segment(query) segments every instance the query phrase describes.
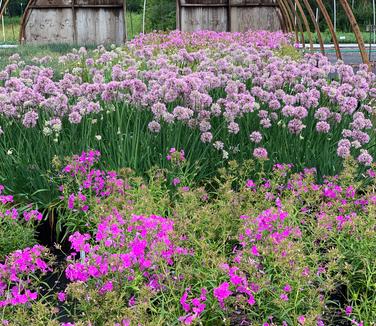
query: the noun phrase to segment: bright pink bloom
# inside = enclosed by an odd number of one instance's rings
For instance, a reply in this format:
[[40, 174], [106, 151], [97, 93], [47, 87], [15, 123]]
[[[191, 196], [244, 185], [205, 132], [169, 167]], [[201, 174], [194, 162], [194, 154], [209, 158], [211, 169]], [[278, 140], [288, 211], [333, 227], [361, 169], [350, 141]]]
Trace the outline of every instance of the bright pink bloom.
[[225, 282], [221, 284], [216, 288], [214, 290], [214, 296], [216, 297], [222, 307], [225, 299], [229, 297], [233, 292], [229, 290], [229, 283]]

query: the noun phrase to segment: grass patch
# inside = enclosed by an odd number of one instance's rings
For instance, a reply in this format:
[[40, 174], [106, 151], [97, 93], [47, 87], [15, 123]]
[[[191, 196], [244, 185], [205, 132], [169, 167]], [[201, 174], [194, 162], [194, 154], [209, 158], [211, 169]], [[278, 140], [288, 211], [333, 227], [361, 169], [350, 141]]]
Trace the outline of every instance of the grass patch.
[[[339, 43], [342, 44], [346, 44], [357, 43], [354, 33], [346, 32], [338, 32], [336, 33]], [[331, 35], [329, 31], [325, 31], [321, 32], [321, 34], [324, 44], [329, 44], [333, 43]], [[362, 32], [362, 36], [365, 43], [373, 42], [373, 34], [371, 34], [371, 37], [369, 32]], [[317, 33], [311, 33], [312, 35], [313, 43], [319, 43], [317, 35]], [[304, 33], [305, 42], [309, 44], [309, 39], [308, 34], [307, 32]]]

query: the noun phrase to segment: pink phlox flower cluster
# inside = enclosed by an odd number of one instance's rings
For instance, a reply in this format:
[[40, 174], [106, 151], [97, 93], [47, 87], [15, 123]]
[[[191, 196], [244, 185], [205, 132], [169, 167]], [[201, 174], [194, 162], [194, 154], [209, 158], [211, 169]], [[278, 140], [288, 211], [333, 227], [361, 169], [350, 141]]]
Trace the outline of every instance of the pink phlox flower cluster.
[[102, 220], [97, 229], [95, 240], [88, 243], [91, 239], [89, 235], [77, 232], [70, 237], [70, 241], [74, 250], [81, 255], [80, 260], [76, 261], [73, 254], [68, 260], [68, 266], [66, 270], [66, 274], [69, 280], [86, 282], [91, 279], [96, 279], [104, 281], [99, 290], [103, 292], [110, 291], [119, 285], [116, 278], [111, 277], [116, 274], [123, 274], [124, 280], [132, 281], [136, 272], [141, 273], [146, 283], [154, 290], [159, 290], [161, 286], [159, 264], [163, 262], [169, 265], [173, 265], [175, 256], [189, 254], [188, 250], [175, 244], [174, 224], [172, 220], [153, 215], [148, 217], [133, 215], [127, 223], [117, 212]]
[[18, 305], [25, 304], [30, 301], [36, 300], [38, 295], [37, 288], [33, 287], [33, 275], [40, 273], [45, 273], [53, 271], [46, 261], [48, 254], [48, 249], [40, 245], [35, 245], [34, 247], [17, 250], [6, 257], [4, 263], [0, 263], [0, 307], [11, 305]]
[[4, 205], [8, 204], [9, 203], [13, 203], [13, 196], [11, 195], [4, 195], [3, 192], [5, 188], [3, 185], [0, 185], [0, 202]]
[[99, 151], [93, 151], [89, 152], [83, 152], [81, 156], [75, 156], [71, 164], [67, 165], [63, 170], [63, 174], [78, 181], [78, 185], [79, 191], [76, 193], [67, 193], [68, 189], [62, 185], [59, 189], [66, 195], [67, 206], [71, 210], [75, 210], [79, 209], [84, 212], [89, 211], [89, 205], [91, 200], [95, 200], [97, 204], [100, 199], [108, 197], [115, 194], [118, 195], [123, 195], [128, 185], [125, 184], [123, 179], [119, 178], [116, 172], [112, 171], [105, 171], [94, 168], [94, 164], [98, 162], [100, 155]]
[[30, 210], [32, 211], [27, 211], [23, 213], [23, 214], [25, 221], [33, 221], [33, 220], [37, 221], [41, 221], [43, 219], [43, 215], [37, 210]]
[[[14, 200], [12, 195], [5, 195], [2, 193], [4, 189], [4, 185], [0, 185], [0, 202], [4, 205], [5, 211], [0, 210], [0, 218], [3, 217], [7, 217], [13, 220], [18, 220], [20, 216], [24, 216], [23, 217], [26, 222], [33, 221], [40, 221], [43, 219], [43, 215], [37, 210], [33, 209], [29, 210], [25, 210], [21, 215], [20, 211], [16, 208], [15, 207], [9, 208], [7, 208], [7, 204], [11, 204], [15, 201]], [[29, 209], [30, 207], [32, 205], [29, 205]]]
[[66, 166], [64, 167], [63, 172], [72, 176], [81, 175], [87, 174], [91, 169], [94, 165], [94, 164], [98, 162], [100, 157], [100, 152], [98, 151], [90, 151], [88, 152], [82, 152], [81, 156], [77, 155], [73, 156], [72, 162]]
[[200, 295], [201, 296], [190, 299], [188, 298], [190, 293], [191, 293], [190, 289], [186, 289], [183, 295], [180, 300], [181, 305], [186, 314], [186, 315], [179, 317], [179, 321], [184, 325], [192, 325], [193, 321], [198, 319], [205, 309], [206, 305], [205, 303], [207, 299], [206, 294], [207, 296], [207, 290], [202, 287]]
[[[252, 307], [256, 302], [254, 295], [259, 291], [259, 286], [253, 282], [249, 282], [246, 276], [242, 274], [239, 268], [235, 266], [231, 267], [227, 264], [223, 264], [219, 267], [225, 271], [228, 275], [230, 283], [226, 282], [221, 283], [220, 286], [214, 289], [214, 295], [217, 299], [222, 309], [225, 309], [224, 301], [226, 298], [234, 294], [239, 298], [239, 296], [244, 296], [248, 304]], [[236, 257], [233, 261], [237, 261]], [[230, 288], [234, 290], [232, 292]]]
[[183, 149], [179, 150], [181, 151], [174, 149], [176, 148], [172, 148], [169, 150], [169, 154], [166, 157], [167, 160], [172, 162], [178, 164], [185, 161], [185, 153]]
[[216, 288], [213, 291], [215, 297], [218, 301], [221, 307], [224, 308], [224, 300], [226, 299], [234, 293], [228, 288], [230, 288], [230, 284], [227, 282], [223, 282]]

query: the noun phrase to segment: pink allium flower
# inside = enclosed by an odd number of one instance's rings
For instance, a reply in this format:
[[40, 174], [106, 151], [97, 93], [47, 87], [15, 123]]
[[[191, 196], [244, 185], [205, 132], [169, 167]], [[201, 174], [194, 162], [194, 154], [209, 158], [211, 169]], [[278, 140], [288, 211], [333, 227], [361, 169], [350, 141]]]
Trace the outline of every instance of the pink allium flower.
[[337, 151], [337, 155], [342, 158], [346, 158], [350, 156], [351, 152], [350, 154], [350, 148], [345, 146], [338, 146]]
[[293, 120], [289, 121], [288, 126], [289, 131], [293, 134], [299, 135], [301, 132], [305, 127], [305, 126], [300, 119], [291, 119]]
[[240, 129], [238, 124], [235, 122], [230, 122], [228, 126], [228, 129], [229, 133], [233, 134], [237, 134], [238, 133]]
[[261, 142], [262, 138], [262, 136], [260, 132], [256, 131], [255, 131], [250, 134], [250, 140], [253, 142], [257, 144]]
[[201, 121], [199, 125], [199, 128], [202, 133], [209, 131], [211, 129], [211, 125], [210, 122], [209, 122], [205, 120], [203, 121]]
[[258, 159], [267, 159], [268, 157], [268, 153], [266, 149], [261, 147], [257, 147], [259, 148], [255, 148], [253, 152], [253, 156]]
[[359, 155], [357, 159], [359, 163], [363, 164], [363, 165], [367, 166], [371, 165], [371, 164], [373, 160], [372, 156], [368, 153], [368, 151], [363, 149], [362, 151], [361, 149], [361, 154]]
[[156, 121], [151, 121], [150, 123], [149, 121], [148, 128], [149, 130], [154, 133], [159, 133], [161, 128], [160, 124]]
[[200, 138], [201, 142], [206, 143], [210, 143], [212, 141], [213, 137], [212, 133], [210, 132], [205, 132], [201, 134]]
[[326, 107], [322, 107], [318, 109], [317, 110], [314, 115], [315, 118], [322, 121], [326, 121], [330, 116], [330, 110]]
[[79, 124], [81, 122], [82, 118], [82, 116], [77, 112], [73, 112], [69, 114], [69, 118], [68, 118], [71, 123], [74, 124]]
[[271, 121], [269, 118], [264, 118], [260, 120], [260, 124], [263, 128], [267, 129], [271, 127], [272, 126]]
[[37, 112], [33, 111], [28, 111], [30, 112], [25, 113], [23, 121], [23, 125], [27, 128], [31, 128], [36, 126], [38, 118], [39, 117]]
[[345, 312], [347, 316], [350, 316], [351, 315], [353, 310], [352, 306], [348, 306], [345, 308]]
[[316, 124], [316, 128], [317, 132], [322, 133], [328, 133], [330, 129], [330, 124], [325, 121], [320, 121]]

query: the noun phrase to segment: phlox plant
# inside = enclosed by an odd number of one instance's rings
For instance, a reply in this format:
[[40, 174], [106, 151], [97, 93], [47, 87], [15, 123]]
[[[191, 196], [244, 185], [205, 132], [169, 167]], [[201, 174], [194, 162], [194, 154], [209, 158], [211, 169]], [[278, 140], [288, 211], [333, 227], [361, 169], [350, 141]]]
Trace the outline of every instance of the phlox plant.
[[[57, 237], [63, 241], [67, 234], [71, 234], [77, 231], [85, 232], [84, 231], [92, 230], [99, 223], [101, 216], [96, 215], [95, 208], [100, 206], [101, 201], [113, 199], [115, 194], [125, 200], [126, 190], [129, 186], [121, 179], [117, 176], [116, 172], [98, 169], [97, 165], [101, 154], [97, 151], [89, 151], [72, 157], [68, 164], [63, 168], [59, 176], [60, 185], [59, 190], [61, 194], [60, 199], [65, 201], [66, 205], [64, 205], [65, 211], [59, 217], [56, 224]], [[64, 230], [64, 234], [59, 235]]]
[[25, 248], [36, 244], [36, 228], [37, 226], [43, 218], [42, 214], [38, 210], [34, 209], [29, 205], [23, 208], [15, 206], [14, 200], [12, 195], [5, 195], [6, 191], [4, 186], [0, 184], [0, 261], [2, 261], [7, 255], [16, 250]]
[[[71, 282], [66, 293], [74, 299], [80, 299], [79, 290], [86, 292], [96, 291], [101, 297], [96, 296], [78, 301], [74, 311], [81, 311], [91, 322], [100, 323], [109, 322], [109, 318], [120, 317], [122, 313], [128, 317], [132, 317], [132, 307], [143, 303], [145, 291], [154, 296], [165, 290], [166, 278], [174, 278], [172, 270], [175, 259], [179, 259], [179, 255], [189, 255], [189, 251], [179, 245], [179, 240], [175, 234], [174, 221], [153, 215], [148, 217], [133, 215], [128, 220], [122, 217], [120, 213], [114, 211], [113, 214], [102, 219], [95, 233], [95, 237], [92, 241], [90, 234], [81, 234], [77, 232], [70, 236], [69, 240], [75, 252], [68, 258], [68, 265], [65, 271], [67, 277]], [[114, 294], [122, 300], [116, 304], [119, 305], [111, 309], [115, 316], [109, 316], [103, 303]], [[106, 293], [112, 293], [108, 297]]]
[[[147, 194], [143, 193], [144, 181], [134, 176], [121, 175], [113, 171], [107, 171], [99, 169], [102, 154], [98, 151], [92, 150], [72, 157], [63, 168], [59, 176], [61, 199], [62, 203], [59, 207], [64, 210], [57, 219], [56, 226], [57, 238], [62, 242], [68, 235], [77, 231], [84, 232], [94, 232], [93, 228], [100, 222], [103, 215], [111, 212], [115, 208], [125, 210], [131, 213], [137, 212], [142, 213], [149, 210], [139, 210], [134, 206], [140, 198], [147, 200]], [[168, 205], [162, 206], [163, 200], [177, 195], [181, 192], [188, 191], [190, 182], [189, 173], [186, 169], [185, 151], [172, 148], [167, 151], [165, 158], [167, 165], [166, 169], [158, 169], [149, 171], [148, 184], [149, 189], [152, 189], [154, 205], [150, 207], [150, 213], [158, 211], [162, 214], [168, 213]]]
[[342, 168], [343, 158], [354, 156], [363, 167], [372, 164], [375, 149], [372, 117], [376, 94], [375, 75], [362, 65], [358, 71], [340, 61], [334, 64], [321, 54], [307, 54], [300, 58], [282, 57], [278, 51], [289, 44], [291, 38], [280, 33], [254, 32], [232, 34], [211, 32], [183, 33], [174, 31], [169, 34], [153, 34], [137, 38], [123, 47], [107, 50], [102, 47], [90, 52], [82, 48], [59, 58], [59, 67], [66, 71], [62, 76], [55, 76], [53, 67], [45, 63], [25, 66], [20, 57], [13, 56], [0, 74], [0, 150], [1, 154], [0, 175], [9, 187], [35, 201], [41, 201], [46, 205], [56, 200], [57, 194], [55, 178], [57, 171], [51, 167], [51, 161], [94, 148], [100, 150], [109, 168], [116, 170], [129, 167], [142, 176], [153, 167], [166, 168], [165, 152], [171, 148], [185, 148], [186, 168], [192, 180], [200, 182], [211, 177], [227, 160], [235, 159], [240, 162], [262, 155], [268, 158], [264, 166], [270, 170], [275, 163], [294, 163], [297, 170], [309, 166], [317, 166], [319, 176], [337, 174]]
[[27, 304], [32, 303], [41, 298], [39, 294], [40, 286], [42, 283], [41, 276], [52, 270], [51, 266], [52, 262], [48, 249], [40, 245], [35, 245], [32, 247], [28, 247], [24, 249], [15, 251], [6, 256], [4, 262], [0, 263], [0, 305], [1, 309], [0, 316], [2, 323], [6, 323], [8, 317], [11, 318], [13, 313], [20, 307], [27, 311]]
[[[355, 325], [373, 321], [376, 310], [373, 300], [374, 292], [368, 285], [364, 291], [358, 286], [374, 278], [371, 266], [375, 260], [362, 251], [373, 252], [375, 241], [370, 238], [374, 232], [367, 232], [375, 222], [372, 186], [366, 193], [357, 191], [365, 187], [354, 179], [354, 163], [348, 162], [342, 175], [333, 179], [329, 179], [322, 185], [316, 184], [315, 169], [306, 169], [302, 174], [291, 174], [292, 165], [277, 164], [274, 168], [274, 175], [271, 179], [246, 180], [238, 193], [231, 192], [231, 185], [241, 173], [227, 174], [223, 186], [219, 187], [218, 197], [203, 205], [200, 195], [191, 191], [184, 196], [176, 207], [175, 216], [181, 220], [179, 229], [189, 238], [199, 239], [194, 246], [195, 257], [200, 261], [188, 263], [196, 267], [184, 269], [185, 279], [194, 279], [197, 286], [211, 289], [210, 303], [200, 316], [204, 318], [230, 319], [230, 323], [302, 325], [331, 325], [347, 320]], [[241, 218], [227, 218], [235, 213]], [[211, 301], [213, 296], [217, 302], [216, 307]], [[349, 248], [356, 248], [356, 254]]]
[[[69, 283], [47, 299], [37, 287], [41, 275], [51, 269], [48, 251], [39, 245], [10, 253], [0, 267], [0, 299], [8, 305], [2, 317], [10, 323], [22, 320], [34, 321], [36, 308], [40, 307], [42, 318], [49, 309], [55, 310], [50, 319], [51, 325], [64, 319], [72, 324], [169, 325], [230, 325], [234, 324], [289, 325], [336, 325], [347, 322], [353, 325], [369, 325], [375, 320], [375, 259], [373, 254], [376, 249], [375, 222], [376, 213], [375, 166], [371, 166], [360, 180], [357, 174], [357, 162], [351, 158], [345, 160], [341, 175], [325, 178], [321, 184], [317, 183], [316, 168], [307, 168], [295, 174], [293, 164], [274, 164], [271, 176], [261, 171], [264, 158], [242, 164], [231, 162], [219, 171], [214, 181], [217, 186], [207, 189], [189, 184], [184, 190], [171, 187], [171, 180], [165, 177], [179, 165], [184, 166], [185, 154], [181, 149], [169, 149], [166, 160], [173, 165], [172, 170], [149, 178], [150, 183], [141, 180], [130, 171], [123, 171], [118, 175], [97, 168], [100, 158], [99, 151], [84, 152], [73, 157], [63, 169], [62, 180], [66, 180], [62, 203], [77, 213], [76, 218], [85, 221], [86, 228], [71, 230], [68, 239], [72, 249], [61, 268]], [[159, 202], [167, 216], [139, 213], [157, 209]]]

